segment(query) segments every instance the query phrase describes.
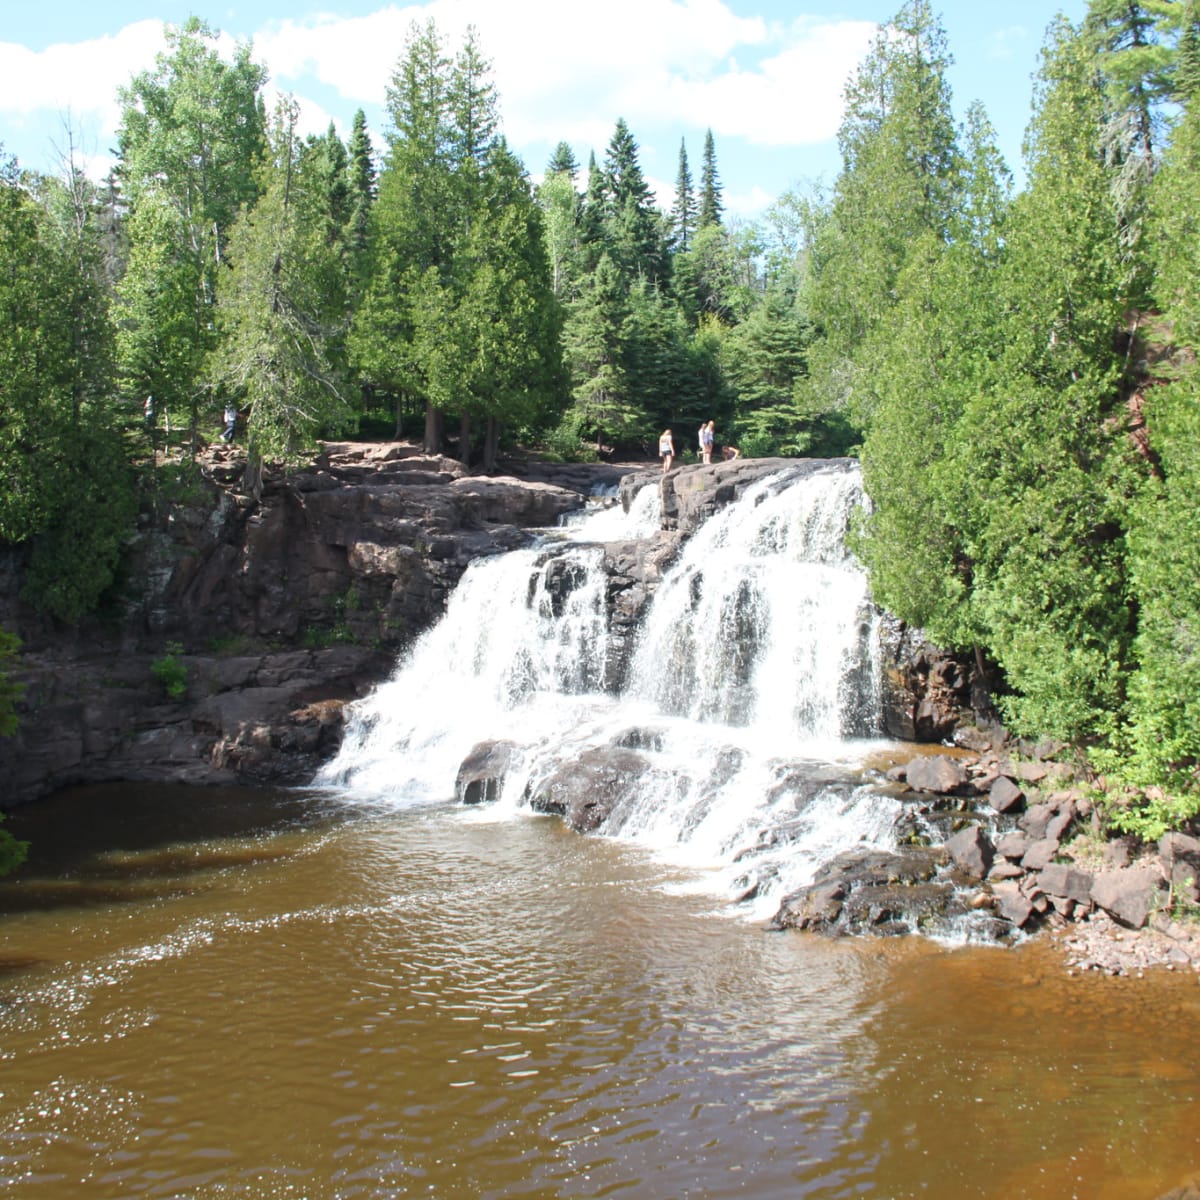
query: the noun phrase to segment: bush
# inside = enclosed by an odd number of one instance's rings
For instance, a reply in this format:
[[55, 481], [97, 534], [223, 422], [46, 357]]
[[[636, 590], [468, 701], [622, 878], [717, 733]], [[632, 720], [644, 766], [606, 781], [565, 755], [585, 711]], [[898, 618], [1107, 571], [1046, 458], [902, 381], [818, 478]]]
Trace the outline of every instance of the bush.
[[187, 668], [181, 660], [182, 646], [176, 642], [168, 643], [167, 654], [151, 663], [151, 672], [171, 699], [180, 699], [187, 691]]
[[[27, 856], [29, 842], [16, 839], [4, 829], [0, 828], [0, 877], [8, 874], [22, 864]], [[4, 817], [0, 815], [0, 823]]]

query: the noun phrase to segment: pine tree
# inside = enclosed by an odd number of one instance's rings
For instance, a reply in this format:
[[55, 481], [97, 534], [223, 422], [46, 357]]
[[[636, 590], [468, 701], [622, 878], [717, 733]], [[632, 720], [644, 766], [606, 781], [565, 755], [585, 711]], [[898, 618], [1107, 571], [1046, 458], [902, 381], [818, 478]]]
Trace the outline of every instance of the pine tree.
[[[1158, 788], [1157, 798], [1114, 815], [1115, 822], [1151, 839], [1200, 813], [1200, 519], [1195, 501], [1200, 480], [1200, 378], [1191, 354], [1179, 355], [1171, 378], [1141, 392], [1155, 470], [1131, 516], [1129, 535], [1131, 594], [1137, 608], [1137, 631], [1132, 650], [1136, 665], [1130, 679], [1127, 722], [1117, 730], [1114, 755], [1100, 765], [1137, 786]], [[1148, 243], [1155, 248], [1156, 291], [1170, 324], [1172, 343], [1190, 348], [1200, 343], [1200, 213], [1195, 200], [1200, 188], [1200, 107], [1187, 82], [1188, 27], [1185, 22], [1174, 85], [1185, 104], [1152, 186]]]
[[561, 140], [556, 146], [546, 167], [546, 176], [559, 175], [564, 175], [568, 177], [573, 187], [575, 186], [579, 165], [569, 144]]
[[970, 470], [961, 473], [970, 520], [973, 609], [1012, 692], [1002, 701], [1008, 719], [1017, 730], [1075, 739], [1095, 735], [1121, 707], [1131, 631], [1123, 528], [1135, 485], [1129, 469], [1118, 388], [1123, 362], [1116, 347], [1129, 297], [1110, 176], [1100, 151], [1107, 106], [1089, 45], [1062, 19], [1051, 27], [1036, 90], [1034, 118], [1026, 140], [1028, 188], [1014, 203], [1003, 232], [1006, 249], [999, 296], [1001, 350], [991, 384], [975, 390], [964, 409], [962, 443], [969, 437]]
[[698, 210], [686, 151], [686, 143], [681, 139], [674, 205], [672, 210], [670, 223], [673, 249], [677, 252], [686, 252], [690, 245], [697, 223]]
[[368, 384], [397, 398], [397, 433], [406, 398], [425, 406], [425, 447], [432, 453], [442, 449], [442, 414], [427, 392], [425, 368], [413, 350], [418, 306], [449, 265], [453, 232], [454, 194], [449, 98], [451, 66], [434, 23], [413, 25], [387, 91], [391, 127], [386, 132], [388, 147], [371, 216], [372, 272], [351, 328], [350, 348], [354, 363]]
[[623, 118], [618, 120], [606, 152], [602, 181], [604, 242], [612, 260], [628, 283], [641, 277], [652, 283], [667, 282], [667, 260], [659, 217], [639, 162], [637, 143]]
[[364, 284], [368, 266], [370, 216], [376, 193], [376, 176], [371, 142], [363, 110], [359, 108], [355, 113], [348, 153], [349, 212], [346, 235], [348, 250], [353, 264], [352, 273], [356, 283], [355, 296], [359, 294]]
[[722, 191], [719, 179], [716, 161], [715, 146], [711, 128], [705, 134], [700, 186], [700, 198], [697, 224], [701, 229], [720, 224], [723, 213]]
[[880, 35], [846, 91], [846, 112], [838, 135], [844, 166], [835, 187], [830, 220], [824, 225], [817, 253], [822, 263], [814, 286], [813, 308], [821, 314], [825, 342], [817, 353], [817, 389], [823, 389], [827, 408], [849, 404], [859, 422], [869, 421], [873, 403], [870, 339], [888, 312], [907, 254], [925, 231], [941, 242], [947, 238], [960, 190], [958, 149], [946, 75], [951, 60], [943, 30], [925, 0], [910, 0]]
[[573, 386], [572, 393], [580, 431], [593, 436], [599, 449], [606, 441], [628, 440], [647, 436], [650, 429], [649, 414], [639, 411], [633, 401], [625, 363], [624, 340], [629, 316], [627, 293], [618, 270], [607, 253], [603, 252], [595, 269], [585, 279], [580, 297], [568, 312], [564, 332], [564, 350]]

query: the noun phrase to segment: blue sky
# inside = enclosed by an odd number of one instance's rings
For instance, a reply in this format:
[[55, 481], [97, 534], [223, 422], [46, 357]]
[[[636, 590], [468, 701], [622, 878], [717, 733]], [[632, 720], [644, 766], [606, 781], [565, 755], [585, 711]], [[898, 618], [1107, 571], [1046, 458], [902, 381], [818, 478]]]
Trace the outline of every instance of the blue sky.
[[[638, 142], [643, 170], [668, 204], [683, 138], [694, 177], [698, 177], [705, 129], [712, 128], [728, 212], [753, 218], [786, 189], [833, 181], [839, 168], [836, 140], [843, 85], [869, 44], [877, 25], [895, 14], [901, 0], [605, 0], [439, 0], [418, 4], [344, 0], [217, 0], [207, 6], [170, 0], [47, 0], [6, 6], [0, 21], [0, 143], [26, 167], [53, 172], [70, 140], [94, 176], [103, 175], [118, 119], [116, 89], [155, 60], [165, 23], [180, 23], [194, 12], [231, 39], [252, 39], [256, 58], [269, 69], [272, 88], [296, 94], [308, 129], [324, 130], [332, 119], [345, 134], [357, 108], [363, 108], [377, 146], [385, 123], [384, 92], [412, 21], [432, 17], [453, 49], [467, 24], [476, 26], [483, 51], [493, 62], [505, 134], [536, 178], [557, 141], [567, 140], [583, 165], [592, 151], [601, 159], [617, 118], [624, 117]], [[1030, 111], [1031, 81], [1046, 27], [1058, 11], [1079, 22], [1087, 1], [949, 0], [938, 7], [955, 61], [950, 78], [957, 118], [976, 98], [986, 105], [1007, 162], [1020, 179], [1020, 143]]]

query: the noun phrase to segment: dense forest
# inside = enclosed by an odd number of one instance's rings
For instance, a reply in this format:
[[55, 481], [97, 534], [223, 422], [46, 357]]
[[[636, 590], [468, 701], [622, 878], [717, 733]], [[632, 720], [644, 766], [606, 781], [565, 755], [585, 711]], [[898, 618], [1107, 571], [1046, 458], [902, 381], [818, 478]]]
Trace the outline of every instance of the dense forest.
[[[975, 654], [1010, 729], [1069, 742], [1126, 790], [1108, 812], [1112, 825], [1150, 836], [1200, 814], [1200, 381], [1193, 351], [1200, 329], [1200, 22], [1194, 0], [1094, 0], [1078, 28], [1060, 17], [1046, 30], [1024, 150], [1025, 186], [1017, 193], [979, 105], [956, 118], [946, 78], [951, 49], [927, 0], [910, 0], [887, 25], [846, 87], [839, 176], [827, 189], [782, 195], [758, 223], [727, 219], [711, 133], [696, 172], [682, 142], [673, 205], [660, 210], [641, 170], [635, 133], [619, 118], [607, 148], [583, 167], [562, 142], [535, 185], [500, 133], [499, 100], [475, 34], [449, 48], [433, 24], [413, 27], [387, 88], [388, 126], [373, 138], [360, 111], [349, 135], [300, 136], [294, 99], [265, 111], [266, 69], [244, 45], [229, 62], [217, 55], [215, 31], [197, 18], [171, 30], [157, 64], [124, 87], [115, 170], [96, 185], [70, 161], [51, 179], [0, 161], [0, 539], [21, 555], [25, 600], [60, 623], [76, 624], [102, 606], [154, 465], [152, 438], [185, 454], [215, 436], [227, 402], [243, 412], [249, 487], [264, 463], [292, 461], [325, 437], [406, 435], [488, 470], [503, 446], [519, 443], [564, 458], [649, 452], [660, 429], [673, 426], [685, 446], [708, 417], [748, 455], [859, 455], [872, 505], [855, 536], [878, 602], [943, 645]], [[0, 720], [12, 724], [14, 692], [0, 669]], [[0, 630], [0, 668], [21, 653], [15, 638]]]

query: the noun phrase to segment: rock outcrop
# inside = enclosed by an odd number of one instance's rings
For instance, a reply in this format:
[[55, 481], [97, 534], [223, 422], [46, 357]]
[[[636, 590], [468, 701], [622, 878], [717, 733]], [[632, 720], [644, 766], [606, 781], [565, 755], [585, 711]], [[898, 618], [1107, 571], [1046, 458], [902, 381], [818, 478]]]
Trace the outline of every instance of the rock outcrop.
[[[536, 530], [583, 506], [596, 486], [612, 490], [629, 468], [544, 467], [537, 478], [468, 476], [458, 463], [402, 444], [329, 443], [311, 466], [290, 472], [268, 472], [254, 495], [241, 489], [245, 462], [239, 450], [213, 446], [195, 463], [161, 464], [130, 554], [117, 613], [77, 631], [56, 630], [20, 604], [20, 565], [12, 553], [0, 566], [0, 623], [19, 634], [24, 645], [16, 678], [24, 687], [17, 735], [0, 741], [0, 769], [6, 780], [0, 804], [28, 800], [68, 784], [123, 779], [199, 782], [303, 782], [338, 748], [344, 703], [358, 697], [390, 670], [399, 651], [441, 614], [449, 593], [472, 559], [527, 544]], [[155, 672], [167, 657], [186, 685], [181, 695], [170, 697]]]

